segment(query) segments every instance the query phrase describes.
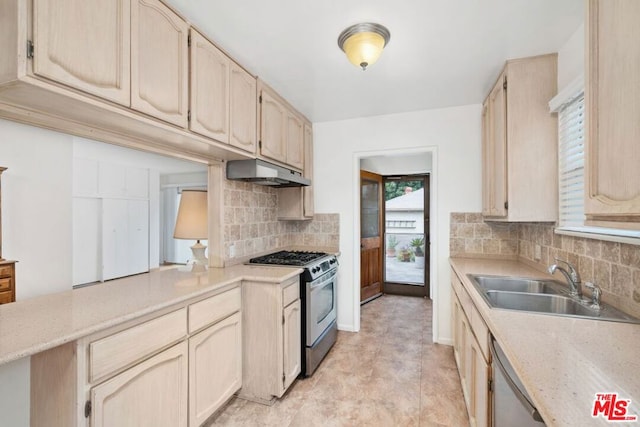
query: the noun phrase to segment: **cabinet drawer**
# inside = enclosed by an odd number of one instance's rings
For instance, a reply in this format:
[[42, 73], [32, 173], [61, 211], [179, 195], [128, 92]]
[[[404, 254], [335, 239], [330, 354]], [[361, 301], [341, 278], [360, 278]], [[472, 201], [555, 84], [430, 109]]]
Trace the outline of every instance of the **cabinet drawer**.
[[3, 291], [10, 290], [12, 286], [12, 279], [10, 278], [3, 278], [5, 279], [0, 279], [0, 291]]
[[4, 265], [6, 266], [0, 266], [0, 277], [10, 277], [12, 274], [12, 266], [8, 265]]
[[193, 304], [189, 306], [189, 333], [192, 333], [210, 324], [223, 319], [240, 310], [241, 306], [241, 289], [238, 287]]
[[283, 307], [285, 307], [299, 298], [300, 290], [299, 282], [295, 281], [293, 284], [283, 289]]
[[11, 303], [12, 301], [12, 292], [10, 291], [6, 291], [8, 292], [0, 292], [0, 304]]
[[155, 352], [184, 338], [186, 334], [186, 309], [181, 309], [146, 322], [110, 336], [91, 343], [89, 347], [89, 381], [93, 382], [106, 376], [111, 373], [136, 362]]

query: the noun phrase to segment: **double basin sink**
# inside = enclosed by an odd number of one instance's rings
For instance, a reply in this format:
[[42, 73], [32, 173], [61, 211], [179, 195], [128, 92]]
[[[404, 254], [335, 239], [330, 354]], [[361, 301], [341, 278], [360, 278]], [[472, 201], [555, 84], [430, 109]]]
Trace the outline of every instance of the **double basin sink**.
[[640, 323], [640, 319], [634, 318], [602, 302], [599, 308], [592, 307], [591, 301], [587, 299], [580, 299], [569, 296], [568, 287], [562, 283], [554, 280], [468, 274], [471, 281], [490, 307], [504, 309], [555, 315], [623, 322]]

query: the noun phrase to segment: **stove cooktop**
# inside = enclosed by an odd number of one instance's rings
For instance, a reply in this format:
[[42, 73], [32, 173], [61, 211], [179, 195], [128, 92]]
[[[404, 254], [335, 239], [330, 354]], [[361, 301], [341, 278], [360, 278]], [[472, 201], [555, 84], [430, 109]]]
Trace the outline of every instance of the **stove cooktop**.
[[321, 252], [291, 251], [282, 251], [250, 259], [248, 263], [255, 264], [288, 265], [295, 266], [304, 266], [316, 260], [328, 255], [328, 254]]

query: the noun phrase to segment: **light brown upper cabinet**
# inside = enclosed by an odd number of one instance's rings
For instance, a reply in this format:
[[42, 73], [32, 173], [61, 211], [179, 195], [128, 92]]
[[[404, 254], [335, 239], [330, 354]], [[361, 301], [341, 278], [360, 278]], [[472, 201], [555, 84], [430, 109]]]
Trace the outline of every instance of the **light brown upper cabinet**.
[[585, 211], [588, 224], [622, 228], [640, 228], [640, 75], [637, 68], [640, 63], [640, 25], [640, 3], [636, 0], [589, 0], [587, 4], [586, 35], [586, 74], [585, 99], [587, 114]]
[[130, 105], [130, 0], [115, 0], [98, 2], [81, 0], [34, 0], [33, 5], [34, 18], [33, 23], [33, 70], [35, 74], [126, 106]]
[[[258, 105], [256, 80], [200, 34], [194, 33], [197, 42], [192, 51], [193, 75], [190, 79], [189, 23], [160, 0], [2, 0], [0, 8], [0, 117], [105, 142], [201, 162], [248, 159], [256, 155]], [[193, 116], [192, 126], [188, 126], [189, 108]], [[193, 88], [190, 108], [190, 80]]]
[[550, 54], [507, 61], [503, 71], [484, 103], [486, 108], [483, 112], [483, 212], [486, 220], [503, 221], [555, 221], [557, 217], [557, 118], [549, 113], [548, 101], [557, 93], [557, 54]]
[[225, 143], [229, 143], [229, 81], [230, 59], [210, 42], [195, 30], [191, 28], [190, 54], [190, 77], [191, 81], [190, 94], [190, 118], [189, 125], [191, 130]]
[[314, 215], [313, 175], [313, 137], [311, 124], [304, 123], [304, 167], [303, 176], [312, 181], [312, 185], [303, 187], [283, 188], [278, 189], [278, 220], [305, 220], [312, 219]]
[[187, 128], [188, 100], [188, 41], [189, 25], [180, 17], [158, 0], [133, 0], [131, 11], [131, 104], [132, 108], [183, 128]]
[[278, 161], [292, 168], [302, 171], [304, 167], [304, 124], [307, 120], [284, 100], [264, 83], [260, 82], [259, 86], [260, 96], [260, 155], [266, 158]]
[[256, 140], [256, 79], [236, 64], [202, 35], [192, 28], [190, 47], [191, 54], [190, 73], [190, 116], [189, 125], [191, 130], [219, 141], [255, 154]]
[[286, 125], [287, 113], [283, 104], [267, 90], [263, 88], [260, 97], [261, 114], [260, 133], [260, 154], [265, 157], [285, 163], [286, 163]]
[[247, 151], [252, 153], [256, 152], [257, 132], [257, 111], [256, 92], [257, 88], [256, 79], [235, 63], [231, 62], [230, 73], [230, 128], [229, 143], [233, 146]]
[[288, 112], [287, 117], [287, 138], [286, 142], [287, 150], [286, 163], [295, 168], [302, 169], [304, 168], [304, 126], [302, 121], [294, 112]]

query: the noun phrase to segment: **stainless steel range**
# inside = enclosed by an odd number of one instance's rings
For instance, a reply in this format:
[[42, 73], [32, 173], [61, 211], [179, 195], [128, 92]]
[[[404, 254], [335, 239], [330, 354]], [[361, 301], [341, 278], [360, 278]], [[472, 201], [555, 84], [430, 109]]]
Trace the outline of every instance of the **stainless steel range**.
[[275, 253], [251, 259], [250, 264], [295, 266], [304, 267], [300, 282], [300, 292], [302, 304], [302, 375], [311, 376], [337, 339], [337, 299], [337, 272], [338, 262], [336, 256], [321, 252], [281, 251]]

